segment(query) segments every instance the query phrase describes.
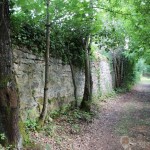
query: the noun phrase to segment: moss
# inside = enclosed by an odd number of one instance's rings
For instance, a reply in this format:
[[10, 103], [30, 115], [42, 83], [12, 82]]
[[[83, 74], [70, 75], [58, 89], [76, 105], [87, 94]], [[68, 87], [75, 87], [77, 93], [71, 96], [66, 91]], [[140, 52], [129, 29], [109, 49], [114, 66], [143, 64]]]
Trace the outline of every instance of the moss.
[[43, 111], [42, 110], [43, 104], [43, 98], [41, 97], [37, 100], [39, 112]]
[[38, 113], [36, 108], [35, 107], [27, 111], [27, 118], [34, 119], [38, 117]]
[[116, 92], [114, 91], [112, 91], [104, 95], [102, 95], [102, 93], [95, 94], [92, 98], [92, 103], [95, 107], [96, 105], [96, 108], [100, 108], [101, 106], [101, 102], [106, 102], [106, 101], [110, 99], [108, 98], [112, 98], [116, 96]]
[[57, 101], [57, 98], [51, 98], [53, 99], [48, 99], [48, 103], [50, 104]]
[[43, 103], [43, 97], [41, 97], [37, 100], [40, 105], [44, 104]]
[[60, 108], [50, 111], [48, 116], [53, 117], [51, 118], [56, 118], [63, 114], [64, 114], [71, 109], [71, 104], [64, 104], [66, 105], [62, 105]]
[[23, 139], [23, 145], [28, 145], [30, 142], [29, 134], [26, 132], [25, 128], [25, 124], [21, 121], [19, 121], [19, 127], [20, 133]]
[[63, 114], [68, 111], [70, 110], [71, 106], [71, 104], [64, 104], [64, 105], [60, 107], [60, 111], [62, 115]]

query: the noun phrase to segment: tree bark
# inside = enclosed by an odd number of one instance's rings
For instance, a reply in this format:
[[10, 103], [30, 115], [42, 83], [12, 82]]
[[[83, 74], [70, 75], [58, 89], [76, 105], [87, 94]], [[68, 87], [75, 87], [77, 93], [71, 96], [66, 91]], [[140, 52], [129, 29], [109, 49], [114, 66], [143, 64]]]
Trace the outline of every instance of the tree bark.
[[12, 52], [11, 46], [10, 35], [10, 26], [9, 7], [8, 0], [0, 0], [0, 115], [2, 127], [7, 139], [8, 144], [11, 144], [15, 146], [19, 143], [20, 136], [18, 123], [19, 119], [19, 99], [17, 93], [16, 86], [15, 77], [13, 74]]
[[85, 111], [90, 111], [91, 107], [91, 103], [90, 105], [92, 98], [92, 81], [91, 72], [90, 68], [91, 70], [90, 63], [90, 51], [91, 41], [89, 45], [89, 42], [90, 38], [88, 35], [85, 40], [85, 80], [84, 93], [83, 98], [81, 103], [80, 108], [81, 109]]
[[124, 78], [124, 68], [125, 70], [124, 65], [125, 65], [124, 62], [125, 61], [121, 53], [120, 55], [118, 52], [114, 52], [113, 50], [113, 57], [112, 55], [113, 59], [113, 68], [115, 76], [115, 88], [119, 88], [122, 87]]
[[49, 5], [50, 1], [48, 0], [47, 1], [47, 15], [46, 30], [46, 46], [45, 61], [45, 79], [44, 94], [43, 105], [42, 112], [41, 112], [39, 120], [41, 123], [42, 125], [44, 122], [47, 114], [48, 100], [48, 88], [49, 78], [48, 80], [49, 72], [49, 58], [50, 42], [50, 22], [49, 9]]
[[75, 104], [74, 106], [77, 108], [78, 107], [77, 94], [77, 88], [75, 78], [75, 72], [73, 68], [73, 66], [70, 60], [69, 59], [69, 63], [71, 71], [73, 84], [74, 88], [74, 92]]
[[124, 76], [123, 78], [124, 66], [124, 60], [122, 56], [121, 65], [121, 85], [123, 84], [123, 80]]
[[75, 79], [75, 72], [71, 61], [69, 49], [69, 43], [67, 47], [67, 52], [66, 56], [69, 63], [70, 68], [71, 70], [72, 78], [74, 89], [74, 94], [75, 102], [73, 104], [76, 109], [78, 107], [78, 103], [77, 92], [77, 87]]
[[[85, 53], [85, 82], [84, 93], [83, 98], [81, 103], [80, 108], [81, 109], [88, 112], [91, 110], [92, 93], [92, 84], [93, 84], [92, 82], [91, 67], [90, 55], [91, 51], [92, 37], [90, 33], [85, 37], [85, 41], [83, 45], [85, 45], [85, 49], [84, 47]], [[91, 20], [91, 24], [93, 20], [93, 0], [91, 0], [89, 1], [90, 5], [91, 6], [89, 6], [91, 10], [89, 14], [91, 17], [90, 22]], [[91, 31], [91, 26], [89, 23], [89, 28]]]

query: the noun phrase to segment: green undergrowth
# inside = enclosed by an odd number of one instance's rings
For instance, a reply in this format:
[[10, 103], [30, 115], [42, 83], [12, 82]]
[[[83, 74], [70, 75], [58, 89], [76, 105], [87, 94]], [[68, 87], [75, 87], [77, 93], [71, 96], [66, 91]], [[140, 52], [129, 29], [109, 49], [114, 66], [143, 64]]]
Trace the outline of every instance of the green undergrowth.
[[68, 107], [66, 107], [58, 111], [54, 111], [49, 114], [49, 118], [47, 120], [45, 125], [43, 129], [44, 129], [46, 135], [49, 136], [56, 136], [56, 133], [57, 131], [60, 132], [64, 131], [65, 128], [66, 132], [72, 133], [76, 133], [76, 134], [80, 132], [81, 127], [82, 123], [88, 123], [92, 122], [92, 120], [95, 114], [91, 112], [88, 112], [82, 111], [78, 109], [71, 109]]
[[[15, 150], [14, 146], [12, 145], [7, 144], [7, 139], [4, 133], [0, 133], [0, 150]], [[2, 144], [2, 145], [1, 146], [1, 144]]]
[[[92, 112], [88, 112], [82, 111], [78, 109], [72, 109], [72, 107], [68, 105], [69, 106], [64, 106], [59, 110], [52, 111], [48, 113], [44, 126], [41, 128], [36, 120], [27, 119], [24, 124], [25, 128], [26, 129], [22, 131], [27, 133], [34, 132], [39, 132], [41, 135], [41, 133], [45, 136], [54, 138], [58, 145], [61, 138], [61, 136], [63, 136], [67, 134], [79, 134], [81, 130], [82, 125], [85, 124], [92, 122], [92, 118], [93, 119], [95, 114]], [[30, 148], [35, 146], [34, 141], [34, 140], [28, 138], [28, 134], [24, 136], [27, 136], [25, 142], [25, 147], [30, 147]]]
[[116, 96], [116, 92], [114, 91], [112, 91], [112, 92], [105, 95], [103, 95], [99, 98], [101, 102], [102, 101], [106, 101], [108, 99]]
[[48, 114], [48, 116], [52, 118], [53, 119], [61, 118], [66, 116], [67, 117], [69, 118], [67, 119], [74, 119], [72, 120], [76, 119], [80, 119], [86, 121], [90, 121], [94, 115], [92, 112], [86, 112], [79, 109], [74, 108], [73, 109], [71, 105], [66, 105], [62, 107], [58, 110], [53, 111]]
[[139, 83], [146, 84], [150, 84], [150, 77], [142, 76], [138, 81], [133, 84], [128, 84], [124, 87], [123, 85], [121, 88], [116, 88], [115, 91], [117, 94], [121, 93], [125, 93], [130, 91], [136, 83], [141, 82]]
[[95, 108], [99, 109], [101, 106], [101, 102], [107, 102], [107, 101], [111, 99], [109, 98], [113, 98], [117, 95], [115, 91], [113, 91], [105, 95], [100, 95], [99, 97], [95, 96], [97, 97], [93, 97], [93, 99], [92, 104], [96, 107], [93, 109], [97, 109]]
[[128, 92], [132, 89], [133, 85], [128, 85], [128, 87], [124, 87], [118, 88], [115, 89], [116, 94], [124, 93]]

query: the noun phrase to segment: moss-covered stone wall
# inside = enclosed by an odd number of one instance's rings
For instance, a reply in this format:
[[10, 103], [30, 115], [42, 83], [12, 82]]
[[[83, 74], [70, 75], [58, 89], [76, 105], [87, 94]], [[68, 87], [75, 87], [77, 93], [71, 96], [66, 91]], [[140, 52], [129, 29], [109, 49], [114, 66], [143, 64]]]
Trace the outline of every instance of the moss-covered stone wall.
[[[14, 50], [14, 65], [16, 77], [17, 85], [18, 85], [19, 95], [21, 101], [20, 105], [21, 111], [21, 116], [25, 119], [28, 117], [38, 117], [40, 110], [41, 112], [43, 96], [44, 80], [44, 60], [43, 58], [30, 53], [29, 53], [27, 49], [19, 49], [19, 48]], [[48, 94], [49, 100], [49, 108], [52, 109], [56, 109], [60, 107], [64, 104], [68, 104], [70, 101], [74, 100], [74, 94], [73, 96], [74, 91], [72, 79], [71, 70], [69, 65], [63, 65], [62, 61], [58, 59], [50, 58], [49, 71], [49, 90]], [[109, 64], [107, 60], [104, 59], [102, 60], [92, 62], [92, 71], [93, 87], [93, 91], [94, 95], [98, 95], [100, 93], [106, 94], [112, 91], [112, 81], [110, 71]], [[77, 93], [79, 99], [83, 96], [84, 84], [84, 71], [79, 69], [80, 68], [74, 68], [75, 70], [75, 76], [77, 87]]]

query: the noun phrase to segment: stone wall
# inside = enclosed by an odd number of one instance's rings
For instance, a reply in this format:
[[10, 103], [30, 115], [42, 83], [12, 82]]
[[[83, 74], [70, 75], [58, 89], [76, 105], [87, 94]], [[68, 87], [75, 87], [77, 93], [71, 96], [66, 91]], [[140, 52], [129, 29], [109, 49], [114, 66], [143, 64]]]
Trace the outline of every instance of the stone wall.
[[107, 59], [102, 58], [102, 59], [98, 61], [94, 61], [92, 64], [92, 72], [93, 88], [93, 95], [97, 97], [107, 95], [110, 93], [112, 93], [113, 89], [112, 82], [112, 77], [110, 69], [110, 67], [109, 63]]
[[[38, 117], [40, 110], [41, 112], [43, 96], [44, 80], [44, 61], [42, 57], [39, 57], [30, 53], [25, 49], [16, 49], [18, 50], [14, 50], [14, 66], [16, 75], [16, 79], [18, 86], [19, 94], [21, 102], [20, 104], [22, 117], [25, 119], [28, 117]], [[63, 65], [61, 60], [52, 58], [50, 58], [49, 71], [49, 90], [48, 94], [49, 100], [49, 110], [50, 110], [61, 107], [64, 103], [68, 103], [72, 100], [74, 100], [73, 89], [74, 91], [72, 80], [71, 70], [69, 65]], [[112, 81], [110, 71], [109, 64], [107, 60], [101, 60], [103, 61], [92, 62], [92, 71], [93, 87], [93, 91], [94, 95], [105, 94], [109, 94], [112, 90]], [[77, 68], [74, 68], [76, 73], [75, 72], [75, 76], [77, 87], [78, 98], [81, 98], [83, 96], [84, 84], [84, 71]]]

